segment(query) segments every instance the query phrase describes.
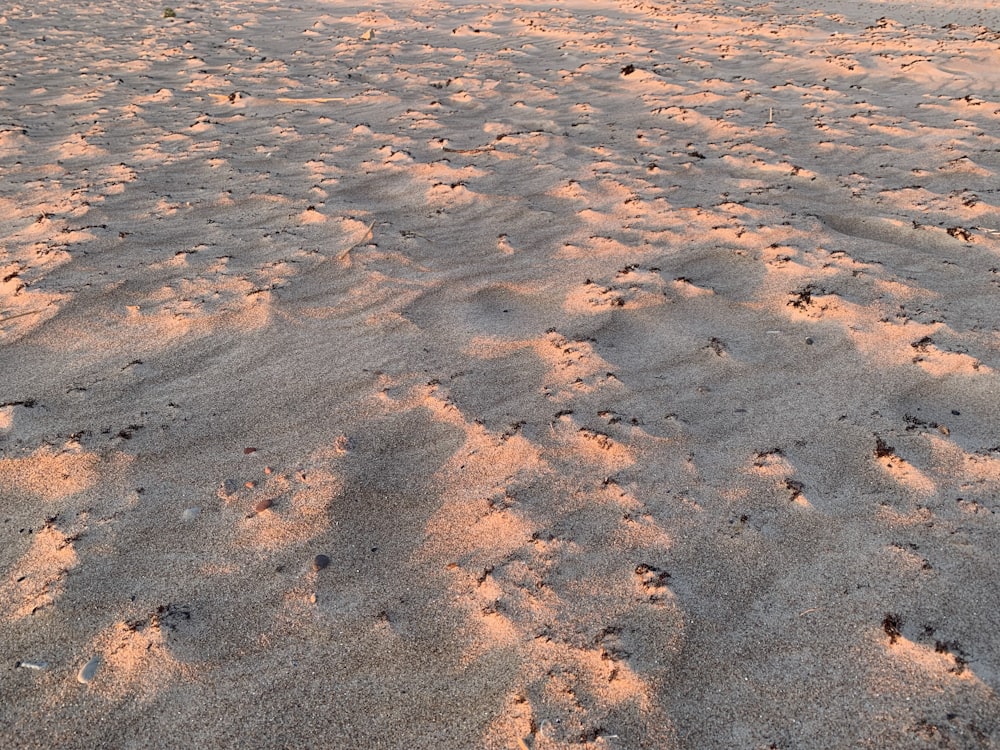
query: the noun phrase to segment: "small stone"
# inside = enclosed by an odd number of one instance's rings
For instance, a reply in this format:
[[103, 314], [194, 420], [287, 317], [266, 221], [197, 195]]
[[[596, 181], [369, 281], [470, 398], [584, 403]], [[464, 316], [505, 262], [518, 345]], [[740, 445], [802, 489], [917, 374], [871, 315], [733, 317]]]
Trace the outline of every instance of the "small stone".
[[189, 522], [194, 520], [200, 515], [201, 511], [201, 507], [189, 507], [183, 511], [181, 518], [183, 522]]
[[249, 455], [255, 453], [258, 449], [254, 447], [247, 447], [243, 450], [245, 455]]
[[254, 505], [254, 509], [258, 514], [270, 508], [273, 504], [273, 500], [269, 498], [263, 498]]
[[324, 554], [317, 554], [314, 558], [312, 565], [314, 571], [320, 571], [326, 568], [330, 563], [330, 558]]
[[90, 684], [94, 679], [98, 670], [101, 661], [100, 656], [96, 655], [85, 664], [81, 668], [77, 676], [78, 681], [82, 684]]
[[39, 671], [43, 671], [47, 669], [48, 665], [46, 661], [19, 661], [16, 667]]
[[252, 480], [245, 482], [244, 486], [249, 489], [253, 489], [257, 486], [257, 482]]
[[271, 475], [273, 472], [273, 468], [269, 466], [265, 466], [263, 470], [266, 476], [267, 475]]
[[814, 342], [813, 338], [809, 337], [805, 338], [805, 343], [808, 345], [812, 345], [815, 343]]

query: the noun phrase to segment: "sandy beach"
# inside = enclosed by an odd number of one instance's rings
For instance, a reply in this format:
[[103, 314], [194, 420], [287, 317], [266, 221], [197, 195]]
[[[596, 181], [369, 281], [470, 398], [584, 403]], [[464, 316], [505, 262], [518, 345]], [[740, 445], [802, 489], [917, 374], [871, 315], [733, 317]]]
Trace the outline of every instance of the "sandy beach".
[[186, 3], [40, 0], [0, 5], [0, 746], [7, 748], [396, 748], [410, 750], [1000, 748], [1000, 2], [521, 0], [504, 3], [203, 0]]

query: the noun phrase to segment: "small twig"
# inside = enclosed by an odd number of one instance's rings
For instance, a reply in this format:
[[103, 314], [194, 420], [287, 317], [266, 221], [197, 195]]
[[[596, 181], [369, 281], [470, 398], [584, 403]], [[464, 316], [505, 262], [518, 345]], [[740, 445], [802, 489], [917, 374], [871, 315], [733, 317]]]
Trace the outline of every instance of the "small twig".
[[275, 102], [280, 103], [316, 104], [331, 103], [342, 103], [350, 101], [350, 98], [340, 97], [277, 97], [273, 98], [265, 97], [255, 97], [247, 92], [235, 91], [229, 94], [208, 94], [215, 102], [220, 104], [227, 103], [234, 103], [248, 97], [252, 98], [261, 103]]
[[807, 614], [814, 612], [819, 611], [820, 608], [814, 607], [815, 608], [810, 608], [800, 612], [798, 616], [801, 617]]
[[345, 102], [349, 101], [349, 98], [337, 97], [314, 97], [302, 98], [278, 97], [275, 101], [283, 103], [322, 103]]
[[466, 154], [476, 154], [495, 150], [496, 147], [492, 145], [487, 145], [487, 146], [470, 149], [459, 149], [447, 147], [443, 147], [443, 151], [451, 153]]
[[43, 308], [38, 310], [28, 311], [19, 313], [2, 318], [0, 318], [0, 323], [1, 323], [17, 318], [21, 317], [40, 313], [45, 311]]

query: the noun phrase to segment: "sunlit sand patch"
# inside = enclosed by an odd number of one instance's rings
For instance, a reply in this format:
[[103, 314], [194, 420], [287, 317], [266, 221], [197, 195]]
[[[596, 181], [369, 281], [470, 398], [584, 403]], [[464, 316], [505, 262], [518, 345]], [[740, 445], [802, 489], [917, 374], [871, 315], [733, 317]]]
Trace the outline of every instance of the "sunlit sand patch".
[[109, 626], [93, 639], [87, 652], [97, 654], [99, 660], [90, 683], [92, 690], [109, 699], [118, 700], [128, 697], [144, 703], [152, 700], [174, 680], [194, 676], [197, 669], [180, 661], [170, 653], [169, 634], [184, 619], [179, 610], [170, 605], [162, 611], [132, 622], [118, 622]]
[[[914, 338], [920, 339], [938, 330], [939, 324], [921, 324], [908, 318], [897, 322], [891, 322], [889, 311], [895, 309], [886, 304], [861, 304], [850, 301], [835, 293], [829, 293], [821, 287], [819, 284], [807, 284], [792, 293], [782, 312], [793, 319], [835, 322], [841, 325], [861, 353], [883, 366], [912, 366], [921, 356], [913, 349]], [[937, 364], [942, 360], [931, 357], [932, 364]], [[967, 357], [961, 363], [972, 367]], [[948, 364], [959, 365], [958, 360], [950, 360]], [[950, 370], [942, 368], [942, 374]]]
[[404, 372], [392, 375], [380, 371], [376, 376], [373, 400], [377, 405], [387, 408], [394, 412], [422, 407], [429, 397], [434, 397], [436, 384], [428, 384], [426, 373]]
[[[62, 207], [51, 205], [42, 209], [30, 224], [27, 224], [10, 236], [13, 239], [22, 241], [47, 239], [57, 232], [62, 233], [64, 225], [53, 217], [49, 213], [61, 213]], [[16, 215], [17, 209], [11, 204], [11, 215]], [[67, 254], [65, 260], [69, 259]]]
[[455, 563], [449, 565], [452, 575], [451, 589], [455, 605], [465, 612], [469, 642], [466, 647], [461, 658], [462, 663], [467, 665], [498, 649], [507, 650], [523, 646], [528, 637], [512, 618], [508, 611], [511, 603], [504, 588], [500, 586], [492, 575], [493, 566], [467, 562], [463, 565]]
[[578, 314], [595, 314], [617, 308], [629, 310], [659, 306], [669, 301], [666, 290], [668, 286], [660, 274], [652, 271], [634, 268], [630, 266], [620, 272], [609, 282], [596, 283], [590, 280], [566, 296], [563, 308], [568, 312]]
[[802, 508], [811, 509], [815, 506], [807, 499], [807, 488], [803, 483], [795, 478], [795, 468], [788, 460], [780, 449], [757, 452], [751, 464], [746, 470], [750, 474], [762, 477], [766, 477], [774, 482], [774, 491], [777, 496], [786, 495], [791, 503]]
[[591, 342], [582, 340], [570, 340], [557, 333], [553, 332], [536, 339], [518, 340], [507, 340], [484, 337], [477, 337], [472, 340], [467, 350], [470, 355], [482, 359], [493, 359], [507, 357], [523, 349], [531, 349], [550, 368], [542, 384], [542, 393], [556, 401], [567, 401], [582, 393], [590, 393], [600, 388], [615, 387], [620, 384], [607, 361], [595, 353]]
[[535, 526], [519, 514], [516, 492], [513, 496], [505, 489], [515, 479], [522, 482], [548, 471], [535, 446], [518, 436], [497, 445], [495, 436], [473, 434], [441, 470], [440, 479], [445, 489], [443, 504], [425, 528], [428, 538], [421, 555], [433, 554], [445, 557], [467, 570], [492, 567], [529, 542]]
[[138, 176], [137, 172], [133, 169], [122, 162], [121, 164], [109, 166], [101, 170], [100, 175], [105, 180], [105, 184], [102, 189], [103, 195], [119, 195], [124, 194], [127, 184], [136, 180]]
[[248, 278], [228, 273], [219, 266], [193, 278], [182, 278], [142, 298], [134, 298], [135, 303], [126, 307], [124, 322], [138, 328], [149, 328], [168, 340], [177, 339], [190, 333], [209, 334], [218, 324], [246, 330], [256, 330], [267, 324], [271, 317], [270, 289], [261, 289]]
[[[745, 129], [728, 121], [722, 116], [714, 117], [704, 114], [693, 108], [668, 103], [672, 100], [668, 97], [652, 110], [655, 114], [664, 116], [671, 121], [695, 130], [714, 140], [723, 140], [747, 133]], [[655, 103], [647, 100], [647, 104], [651, 105]], [[761, 127], [766, 123], [761, 122]]]
[[0, 586], [0, 595], [7, 604], [0, 616], [6, 621], [11, 622], [32, 615], [37, 611], [58, 601], [64, 588], [66, 574], [79, 564], [73, 537], [60, 531], [54, 524], [46, 524], [33, 534], [31, 544], [25, 553], [17, 560]]
[[506, 695], [501, 709], [486, 729], [480, 741], [486, 750], [509, 750], [513, 748], [520, 750], [531, 749], [527, 743], [531, 741], [538, 726], [530, 703], [520, 689], [514, 689]]
[[9, 157], [19, 152], [28, 146], [30, 141], [26, 136], [23, 130], [3, 128], [0, 132], [0, 155]]
[[30, 288], [22, 294], [15, 281], [15, 292], [4, 295], [4, 287], [9, 285], [0, 282], [0, 342], [9, 344], [43, 325], [57, 314], [61, 303], [67, 299], [67, 295], [41, 292]]
[[[906, 671], [910, 679], [918, 675], [939, 684], [947, 684], [957, 680], [972, 684], [985, 690], [989, 689], [968, 665], [966, 657], [955, 644], [934, 639], [932, 635], [928, 637], [928, 643], [917, 642], [900, 634], [890, 635], [885, 646], [885, 654], [902, 669]], [[880, 634], [875, 638], [885, 637]]]
[[761, 179], [773, 179], [780, 176], [789, 179], [794, 178], [809, 181], [817, 177], [816, 173], [804, 167], [785, 161], [769, 161], [762, 158], [750, 158], [726, 155], [720, 158], [729, 170], [742, 177]]
[[215, 91], [232, 87], [231, 81], [224, 77], [213, 74], [196, 74], [181, 88], [186, 91]]
[[468, 617], [470, 624], [469, 629], [473, 631], [467, 635], [471, 642], [460, 658], [461, 665], [468, 666], [498, 650], [513, 650], [523, 644], [523, 635], [508, 617], [499, 612], [490, 604], [477, 602], [469, 607]]
[[32, 455], [22, 458], [0, 458], [0, 488], [9, 493], [29, 493], [47, 502], [60, 500], [90, 488], [100, 479], [99, 458], [94, 454], [82, 452], [57, 452], [48, 446], [37, 449]]
[[467, 424], [465, 417], [450, 395], [447, 389], [437, 384], [419, 387], [418, 392], [423, 392], [422, 404], [437, 420], [466, 428]]
[[131, 104], [139, 106], [149, 104], [157, 104], [166, 102], [172, 100], [175, 96], [170, 88], [161, 88], [154, 92], [149, 94], [135, 96], [131, 100]]
[[996, 173], [994, 170], [980, 166], [967, 156], [961, 156], [938, 167], [939, 171], [979, 177], [992, 178], [996, 178]]
[[[418, 554], [418, 558], [446, 560], [456, 605], [465, 611], [471, 640], [462, 659], [467, 663], [479, 659], [489, 652], [519, 645], [529, 637], [511, 618], [520, 605], [500, 603], [509, 596], [506, 585], [502, 587], [491, 573], [496, 566], [509, 566], [514, 556], [527, 549], [535, 528], [520, 512], [516, 491], [511, 495], [510, 482], [522, 482], [547, 471], [537, 447], [520, 435], [497, 434], [467, 420], [446, 401], [431, 395], [427, 402], [432, 414], [462, 428], [467, 436], [465, 442], [438, 472], [437, 482], [443, 489], [442, 505], [426, 525], [426, 540]], [[539, 606], [550, 595], [539, 587], [528, 607]]]
[[[496, 750], [560, 747], [571, 744], [596, 750], [612, 747], [618, 736], [602, 731], [599, 717], [617, 709], [616, 713], [624, 709], [638, 718], [658, 725], [654, 733], [665, 748], [671, 746], [672, 728], [660, 709], [654, 708], [651, 688], [626, 665], [619, 662], [608, 664], [602, 651], [584, 652], [536, 645], [529, 648], [532, 657], [523, 665], [519, 688], [511, 692], [500, 715], [490, 723], [481, 741], [484, 748]], [[591, 702], [595, 700], [606, 705], [595, 709]], [[576, 669], [564, 670], [566, 664], [574, 664]], [[588, 717], [588, 712], [593, 710], [598, 716]], [[557, 675], [552, 673], [559, 664]]]
[[876, 452], [876, 461], [891, 478], [902, 487], [918, 496], [927, 497], [933, 496], [938, 488], [934, 479], [900, 456], [889, 446], [879, 443]]
[[585, 259], [597, 256], [614, 257], [625, 259], [634, 259], [637, 253], [635, 247], [627, 244], [618, 239], [608, 236], [599, 236], [595, 235], [588, 238], [580, 244], [576, 244], [568, 242], [564, 244], [559, 253], [559, 257], [570, 259]]
[[[874, 278], [872, 282], [874, 288], [877, 292], [894, 300], [907, 301], [917, 299], [933, 299], [939, 295], [917, 286], [912, 283], [906, 283], [892, 279]], [[851, 263], [863, 271], [871, 267], [867, 264]]]
[[914, 351], [913, 362], [919, 365], [922, 370], [935, 377], [944, 377], [953, 375], [972, 376], [986, 376], [995, 372], [976, 358], [964, 353], [948, 351], [936, 346], [930, 336], [926, 336], [911, 344]]
[[[520, 669], [515, 696], [491, 726], [485, 741], [492, 748], [500, 737], [527, 745], [544, 746], [574, 741], [586, 742], [586, 746], [604, 747], [603, 732], [599, 725], [603, 717], [624, 711], [640, 721], [654, 721], [669, 735], [667, 717], [661, 713], [651, 680], [631, 663], [628, 641], [633, 626], [624, 608], [620, 614], [623, 624], [598, 627], [584, 618], [572, 624], [565, 620], [572, 602], [553, 598], [553, 592], [546, 587], [539, 590], [539, 595], [550, 598], [549, 608], [529, 614], [527, 621], [511, 620], [520, 630]], [[589, 596], [601, 597], [607, 592], [623, 590], [612, 582], [596, 582]], [[664, 655], [677, 645], [664, 634]], [[604, 612], [608, 615], [625, 603], [614, 600]], [[587, 594], [571, 591], [566, 593], [574, 599]], [[528, 613], [532, 612], [511, 604], [513, 611]], [[670, 631], [672, 622], [668, 622], [657, 623]], [[593, 632], [589, 638], [583, 634], [592, 628]]]
[[632, 511], [626, 510], [622, 519], [615, 530], [609, 536], [609, 543], [623, 550], [640, 550], [645, 554], [650, 551], [665, 552], [673, 546], [674, 542], [673, 538], [649, 513], [641, 513], [637, 515]]
[[471, 206], [481, 199], [476, 193], [468, 189], [464, 183], [460, 182], [445, 183], [441, 182], [436, 182], [427, 189], [423, 198], [431, 205], [445, 206], [452, 208], [463, 206]]
[[106, 152], [102, 149], [87, 142], [83, 134], [77, 133], [57, 149], [57, 157], [63, 159], [90, 158], [96, 159], [105, 156]]
[[632, 465], [635, 461], [635, 454], [631, 448], [615, 439], [605, 432], [577, 425], [573, 419], [567, 415], [552, 422], [551, 429], [552, 435], [557, 441], [558, 450], [565, 451], [591, 463], [606, 473], [617, 471]]
[[311, 206], [304, 211], [298, 214], [297, 218], [300, 223], [304, 225], [317, 224], [322, 224], [328, 221], [328, 217], [317, 209]]
[[814, 504], [809, 501], [805, 494], [800, 491], [793, 491], [793, 496], [791, 502], [795, 505], [804, 509], [811, 510], [815, 508]]
[[596, 353], [591, 342], [584, 340], [570, 340], [557, 333], [553, 332], [533, 341], [533, 348], [537, 356], [550, 367], [542, 385], [543, 393], [556, 401], [568, 401], [582, 393], [589, 393], [601, 388], [614, 387], [621, 384], [612, 371], [610, 364]]
[[[634, 702], [639, 712], [649, 711], [653, 703], [650, 687], [629, 665], [626, 660], [614, 657], [605, 647], [571, 650], [567, 647], [550, 647], [544, 650], [563, 651], [556, 656], [556, 661], [574, 664], [577, 668], [576, 679], [586, 691], [603, 703], [613, 706], [628, 702]], [[548, 681], [545, 687], [545, 691], [565, 692], [570, 685], [557, 681]], [[563, 695], [554, 695], [550, 692], [548, 697], [558, 703], [562, 703]]]
[[922, 427], [921, 440], [929, 451], [929, 470], [936, 476], [941, 477], [940, 482], [951, 484], [955, 493], [968, 493], [977, 494], [990, 492], [991, 488], [1000, 487], [1000, 459], [991, 454], [970, 452], [964, 449], [950, 437], [951, 431], [945, 424], [929, 423]]
[[710, 288], [699, 286], [687, 278], [681, 277], [671, 282], [671, 286], [678, 296], [684, 298], [696, 298], [716, 295], [715, 291]]

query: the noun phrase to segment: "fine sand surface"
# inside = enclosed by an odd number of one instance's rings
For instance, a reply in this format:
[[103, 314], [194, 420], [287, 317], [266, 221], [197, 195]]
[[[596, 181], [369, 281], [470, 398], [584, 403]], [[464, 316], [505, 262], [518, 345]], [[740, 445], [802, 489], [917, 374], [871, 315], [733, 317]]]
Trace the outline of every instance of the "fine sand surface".
[[1000, 3], [974, 2], [531, 0], [513, 2], [191, 1], [163, 19], [163, 0], [17, 1], [0, 6], [0, 743], [3, 748], [782, 748], [1000, 748]]

